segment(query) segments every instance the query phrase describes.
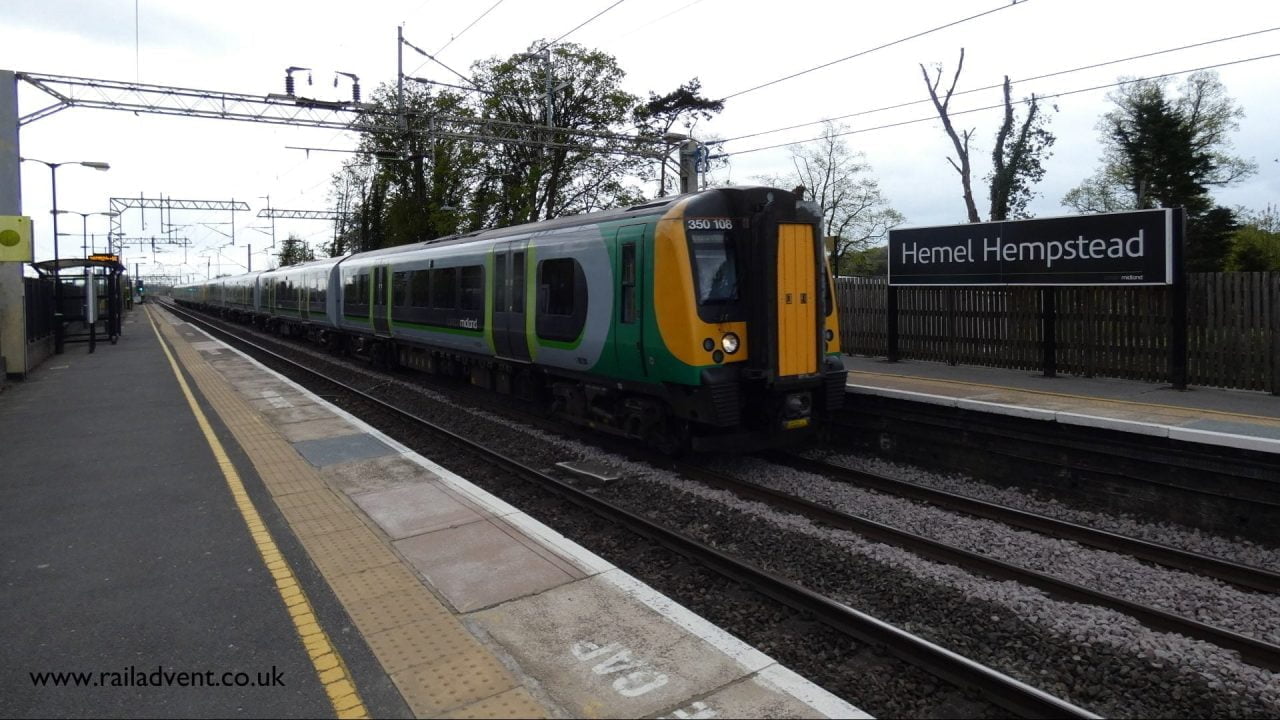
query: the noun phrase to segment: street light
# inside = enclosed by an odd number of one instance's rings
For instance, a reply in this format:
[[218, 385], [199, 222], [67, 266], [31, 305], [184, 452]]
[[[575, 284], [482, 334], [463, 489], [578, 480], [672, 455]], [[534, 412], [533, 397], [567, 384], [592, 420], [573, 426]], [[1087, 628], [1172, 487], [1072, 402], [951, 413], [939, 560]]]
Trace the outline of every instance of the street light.
[[110, 170], [110, 166], [107, 162], [89, 161], [71, 161], [55, 163], [33, 158], [21, 157], [20, 162], [27, 161], [38, 162], [49, 167], [51, 171], [52, 194], [51, 199], [53, 222], [54, 248], [55, 302], [55, 354], [61, 354], [64, 350], [62, 319], [62, 300], [61, 283], [59, 274], [58, 239], [57, 219], [58, 215], [56, 195], [56, 169], [63, 165], [76, 164], [102, 171]]
[[[87, 258], [90, 249], [87, 243], [87, 217], [92, 216], [118, 217], [120, 213], [113, 211], [84, 212], [63, 210], [57, 210], [55, 214], [74, 214], [82, 216], [82, 252]], [[111, 250], [109, 241], [107, 250], [109, 255]]]

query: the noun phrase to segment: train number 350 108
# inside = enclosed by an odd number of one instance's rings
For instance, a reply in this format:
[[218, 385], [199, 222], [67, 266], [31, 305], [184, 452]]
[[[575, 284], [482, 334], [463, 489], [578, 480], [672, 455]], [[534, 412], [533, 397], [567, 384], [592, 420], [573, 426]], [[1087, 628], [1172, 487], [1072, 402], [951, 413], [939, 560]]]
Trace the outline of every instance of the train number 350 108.
[[733, 220], [730, 218], [690, 218], [686, 220], [686, 226], [688, 230], [733, 230]]

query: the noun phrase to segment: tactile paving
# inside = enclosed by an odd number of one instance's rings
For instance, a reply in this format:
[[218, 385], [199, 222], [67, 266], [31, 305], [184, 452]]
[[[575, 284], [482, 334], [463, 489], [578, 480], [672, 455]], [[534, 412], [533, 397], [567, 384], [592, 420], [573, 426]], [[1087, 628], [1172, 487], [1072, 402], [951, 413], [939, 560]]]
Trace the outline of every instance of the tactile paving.
[[391, 593], [423, 589], [420, 580], [402, 564], [392, 564], [354, 573], [329, 578], [330, 586], [345, 606], [352, 607]]
[[307, 544], [309, 552], [316, 564], [325, 575], [357, 573], [378, 566], [398, 563], [399, 559], [381, 543], [373, 532], [365, 528], [314, 536]]
[[490, 697], [440, 715], [441, 718], [471, 719], [490, 718], [545, 718], [549, 716], [544, 708], [522, 687], [517, 687], [500, 694]]
[[452, 615], [440, 602], [416, 589], [407, 589], [378, 596], [377, 602], [360, 604], [348, 611], [362, 633], [371, 634], [419, 621], [429, 621], [452, 620]]
[[393, 678], [416, 715], [434, 717], [446, 711], [461, 708], [513, 689], [518, 685], [495, 658], [487, 652], [479, 650], [445, 657], [434, 663], [409, 670]]
[[325, 516], [308, 520], [296, 520], [286, 513], [286, 517], [294, 531], [301, 538], [307, 538], [332, 533], [336, 533], [360, 529], [365, 527], [361, 521], [348, 513]]
[[451, 655], [459, 655], [480, 648], [479, 642], [454, 619], [442, 623], [437, 619], [422, 619], [384, 631], [367, 635], [365, 639], [388, 673], [393, 675], [440, 660]]

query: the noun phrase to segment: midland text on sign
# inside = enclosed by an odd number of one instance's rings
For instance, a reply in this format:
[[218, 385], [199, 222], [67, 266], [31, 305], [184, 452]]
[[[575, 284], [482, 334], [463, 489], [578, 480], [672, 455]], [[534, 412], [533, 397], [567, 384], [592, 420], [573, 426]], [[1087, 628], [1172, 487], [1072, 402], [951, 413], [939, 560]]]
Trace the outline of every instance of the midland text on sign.
[[1174, 219], [1179, 210], [1161, 209], [1133, 212], [891, 230], [889, 241], [889, 281], [891, 285], [1150, 285], [1171, 283], [1175, 233], [1181, 234], [1181, 221]]

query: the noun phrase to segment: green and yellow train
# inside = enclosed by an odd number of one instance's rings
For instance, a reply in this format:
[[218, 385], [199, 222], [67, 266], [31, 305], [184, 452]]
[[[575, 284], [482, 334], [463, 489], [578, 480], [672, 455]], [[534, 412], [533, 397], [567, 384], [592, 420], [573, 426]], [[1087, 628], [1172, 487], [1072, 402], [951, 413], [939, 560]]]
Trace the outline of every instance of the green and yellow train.
[[176, 300], [392, 364], [469, 377], [475, 385], [544, 401], [566, 417], [673, 450], [685, 446], [703, 450], [755, 449], [811, 433], [843, 401], [846, 372], [839, 356], [838, 323], [817, 210], [783, 189], [748, 187], [711, 189], [627, 208], [456, 236], [175, 288]]

